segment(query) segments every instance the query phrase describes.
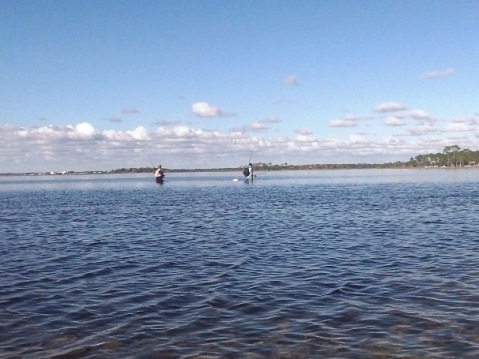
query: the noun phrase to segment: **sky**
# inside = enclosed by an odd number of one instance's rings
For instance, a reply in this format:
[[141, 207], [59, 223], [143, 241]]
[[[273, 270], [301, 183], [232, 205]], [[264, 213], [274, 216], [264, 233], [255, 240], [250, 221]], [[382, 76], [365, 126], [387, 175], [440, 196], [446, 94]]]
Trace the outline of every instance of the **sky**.
[[258, 0], [77, 0], [2, 0], [0, 4], [0, 173], [15, 172], [104, 170], [162, 165], [168, 169], [220, 168], [242, 166], [250, 162], [279, 164], [378, 163], [405, 161], [420, 154], [441, 152], [446, 146], [457, 145], [462, 149], [479, 150], [479, 2], [475, 0]]

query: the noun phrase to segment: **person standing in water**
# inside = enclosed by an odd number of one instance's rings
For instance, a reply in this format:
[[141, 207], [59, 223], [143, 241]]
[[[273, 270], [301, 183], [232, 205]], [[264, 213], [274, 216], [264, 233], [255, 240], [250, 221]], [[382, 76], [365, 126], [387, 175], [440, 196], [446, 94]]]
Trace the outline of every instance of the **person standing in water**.
[[161, 163], [156, 170], [154, 174], [155, 178], [157, 183], [163, 183], [165, 175], [163, 169]]
[[253, 181], [254, 173], [252, 162], [251, 164], [250, 162], [247, 168], [245, 168], [244, 174], [246, 178], [246, 180], [251, 181]]

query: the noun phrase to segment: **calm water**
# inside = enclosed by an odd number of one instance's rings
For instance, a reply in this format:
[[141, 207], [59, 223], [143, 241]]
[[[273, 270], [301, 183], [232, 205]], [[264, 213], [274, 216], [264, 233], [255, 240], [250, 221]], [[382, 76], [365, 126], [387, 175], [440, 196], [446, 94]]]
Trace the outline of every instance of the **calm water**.
[[479, 352], [479, 169], [429, 170], [361, 170], [260, 173], [254, 185], [232, 180], [242, 173], [168, 174], [164, 186], [157, 185], [151, 175], [116, 175], [0, 178], [0, 358], [399, 358], [478, 358]]

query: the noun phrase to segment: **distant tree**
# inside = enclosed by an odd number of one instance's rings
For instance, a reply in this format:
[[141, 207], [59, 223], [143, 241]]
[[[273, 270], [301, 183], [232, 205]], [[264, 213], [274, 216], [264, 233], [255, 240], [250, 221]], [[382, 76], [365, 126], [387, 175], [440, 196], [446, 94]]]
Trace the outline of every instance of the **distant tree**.
[[458, 154], [460, 147], [456, 145], [452, 145], [454, 146], [446, 146], [443, 151], [443, 152], [446, 156], [448, 165], [451, 166], [457, 166]]
[[452, 145], [454, 146], [447, 146], [443, 149], [443, 153], [447, 154], [449, 153], [458, 152], [460, 149], [460, 147], [456, 145]]

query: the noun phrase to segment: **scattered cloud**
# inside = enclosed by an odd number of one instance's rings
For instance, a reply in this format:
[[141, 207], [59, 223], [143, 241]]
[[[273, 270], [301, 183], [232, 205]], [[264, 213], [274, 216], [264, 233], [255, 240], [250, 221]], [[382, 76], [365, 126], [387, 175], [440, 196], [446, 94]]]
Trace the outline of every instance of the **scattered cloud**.
[[451, 120], [450, 122], [446, 124], [445, 129], [446, 132], [475, 132], [479, 130], [476, 119], [473, 117], [465, 117], [467, 118], [455, 119]]
[[355, 119], [349, 118], [345, 118], [343, 119], [339, 119], [331, 120], [328, 122], [328, 126], [331, 127], [356, 127], [357, 125], [357, 123]]
[[422, 79], [433, 79], [450, 76], [457, 74], [455, 70], [451, 68], [446, 68], [448, 69], [432, 71], [423, 73], [421, 76]]
[[259, 122], [255, 122], [248, 126], [248, 130], [249, 129], [253, 131], [263, 131], [268, 129], [269, 128], [266, 123], [261, 122], [257, 121]]
[[137, 108], [133, 107], [129, 107], [131, 108], [123, 108], [121, 111], [122, 114], [131, 115], [140, 113], [140, 112]]
[[181, 124], [181, 121], [179, 120], [158, 120], [154, 122], [154, 125], [159, 126], [173, 126]]
[[278, 118], [272, 117], [270, 118], [266, 118], [258, 121], [258, 122], [263, 123], [268, 123], [270, 124], [279, 123], [282, 121]]
[[355, 144], [364, 144], [368, 142], [369, 142], [367, 138], [362, 134], [353, 134], [349, 136], [349, 142]]
[[407, 109], [405, 105], [401, 103], [397, 102], [385, 102], [380, 104], [373, 110], [376, 112], [381, 112], [379, 113], [387, 112], [391, 112], [402, 111]]
[[469, 125], [477, 125], [478, 123], [474, 116], [470, 116], [460, 119], [453, 119], [452, 122], [456, 122], [465, 123]]
[[121, 123], [123, 122], [122, 118], [118, 117], [109, 117], [111, 118], [106, 118], [106, 122], [107, 121], [111, 123]]
[[421, 136], [429, 134], [436, 132], [438, 132], [438, 130], [434, 128], [434, 126], [430, 124], [419, 124], [413, 128], [409, 130], [409, 133], [414, 136]]
[[289, 75], [284, 79], [284, 83], [289, 86], [295, 86], [299, 84], [299, 83], [298, 79], [296, 75]]
[[95, 135], [96, 134], [96, 130], [95, 129], [90, 123], [84, 122], [85, 123], [81, 123], [76, 126], [75, 129], [78, 134], [82, 136], [91, 137]]
[[469, 125], [465, 123], [455, 122], [448, 122], [450, 123], [446, 124], [445, 129], [446, 132], [459, 132], [470, 131], [471, 129]]
[[295, 133], [298, 133], [296, 134], [306, 136], [313, 135], [314, 132], [312, 130], [308, 129], [298, 129], [300, 130], [296, 130]]
[[416, 120], [420, 120], [424, 121], [435, 122], [435, 119], [431, 116], [425, 111], [421, 110], [413, 110], [408, 113], [408, 115], [411, 117]]
[[454, 133], [456, 134], [452, 134], [447, 137], [450, 140], [454, 141], [456, 144], [459, 140], [459, 142], [467, 141], [468, 137], [467, 135], [462, 134], [458, 134]]
[[227, 113], [212, 105], [206, 102], [197, 102], [192, 104], [192, 106], [191, 110], [194, 115], [198, 117], [205, 118], [212, 118], [227, 117], [231, 117], [235, 115], [231, 113]]
[[306, 130], [298, 130], [300, 131], [296, 131], [296, 135], [294, 138], [294, 142], [298, 143], [302, 146], [306, 145], [304, 144], [308, 144], [310, 145], [315, 144], [312, 146], [316, 147], [318, 143], [318, 139], [314, 136], [313, 132]]
[[134, 140], [143, 141], [147, 141], [151, 139], [147, 129], [142, 126], [138, 127], [132, 131], [126, 131], [127, 134], [131, 136]]
[[[345, 138], [343, 131], [335, 132], [343, 134], [336, 138], [327, 137], [328, 131], [321, 131], [322, 137], [315, 134], [316, 128], [298, 128], [289, 135], [268, 134], [267, 130], [283, 121], [275, 117], [261, 119], [237, 129], [220, 131], [202, 129], [183, 124], [179, 121], [158, 120], [154, 130], [141, 126], [128, 130], [100, 130], [87, 122], [64, 126], [47, 126], [28, 128], [12, 125], [0, 125], [0, 136], [5, 144], [0, 150], [0, 165], [3, 172], [26, 167], [30, 170], [71, 170], [94, 169], [105, 169], [145, 166], [146, 154], [161, 155], [162, 163], [170, 163], [170, 168], [205, 168], [241, 165], [243, 160], [237, 154], [254, 149], [261, 161], [274, 163], [289, 162], [318, 163], [318, 157], [324, 163], [336, 163], [345, 159], [349, 162], [369, 162], [367, 158], [386, 162], [391, 155], [396, 160], [404, 160], [419, 153], [439, 151], [445, 146], [455, 144], [454, 140], [479, 138], [478, 116], [474, 115], [451, 119], [439, 128], [433, 116], [423, 110], [416, 110], [388, 113], [384, 116], [376, 115], [375, 120], [389, 128], [390, 133], [379, 139], [381, 128], [376, 126], [374, 134], [356, 132]], [[346, 113], [344, 118], [328, 121], [329, 128], [359, 127], [361, 117]], [[221, 110], [207, 104], [196, 108], [203, 115], [221, 114]], [[391, 110], [400, 106], [382, 106]], [[394, 128], [402, 126], [399, 134]]]
[[258, 132], [265, 131], [271, 128], [270, 124], [274, 124], [279, 123], [282, 121], [280, 119], [272, 117], [273, 118], [267, 118], [260, 120], [254, 122], [248, 125], [237, 127], [232, 130], [234, 132], [243, 133], [252, 131], [253, 132]]
[[402, 126], [406, 125], [406, 121], [405, 123], [404, 119], [393, 116], [387, 116], [383, 121], [383, 123], [387, 126], [394, 126], [392, 127], [398, 126]]

